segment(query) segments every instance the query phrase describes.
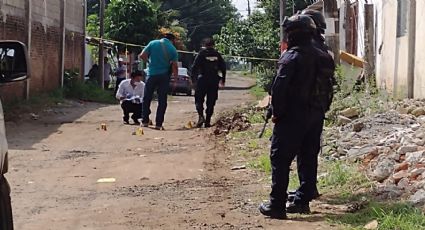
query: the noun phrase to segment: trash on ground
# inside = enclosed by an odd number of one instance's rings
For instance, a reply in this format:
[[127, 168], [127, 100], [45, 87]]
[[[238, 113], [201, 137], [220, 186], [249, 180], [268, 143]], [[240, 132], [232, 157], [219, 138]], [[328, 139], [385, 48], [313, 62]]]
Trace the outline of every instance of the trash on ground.
[[97, 183], [112, 183], [116, 182], [116, 179], [114, 178], [101, 178], [97, 180]]

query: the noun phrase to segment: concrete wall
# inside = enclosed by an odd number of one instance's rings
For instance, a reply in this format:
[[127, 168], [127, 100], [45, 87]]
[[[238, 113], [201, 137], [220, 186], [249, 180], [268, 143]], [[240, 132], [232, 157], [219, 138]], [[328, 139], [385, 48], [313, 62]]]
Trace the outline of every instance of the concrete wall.
[[[61, 30], [60, 25], [61, 17], [60, 0], [30, 0], [32, 13], [31, 32], [31, 41], [30, 56], [31, 66], [30, 95], [41, 92], [50, 91], [59, 87], [61, 78], [60, 73], [60, 66], [61, 52], [60, 48], [61, 40]], [[65, 51], [65, 69], [77, 69], [83, 72], [83, 65], [84, 55], [83, 51], [84, 39], [84, 9], [83, 0], [67, 0], [65, 8], [65, 26], [66, 30]], [[26, 24], [27, 26], [25, 3], [26, 0], [0, 0], [0, 39], [11, 39], [21, 41], [25, 43], [27, 39]], [[23, 83], [15, 83], [5, 86], [0, 86], [0, 95], [2, 99], [11, 100], [18, 98], [22, 98], [25, 94], [26, 90]]]
[[416, 36], [415, 51], [414, 56], [415, 54], [414, 69], [414, 98], [425, 98], [425, 45], [422, 39], [425, 37], [425, 22], [421, 16], [425, 15], [425, 1], [420, 0], [416, 0]]

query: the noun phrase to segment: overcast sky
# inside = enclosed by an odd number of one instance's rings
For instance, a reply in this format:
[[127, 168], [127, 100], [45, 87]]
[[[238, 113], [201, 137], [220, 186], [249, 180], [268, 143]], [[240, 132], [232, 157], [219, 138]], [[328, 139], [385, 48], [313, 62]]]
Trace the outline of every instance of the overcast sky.
[[[232, 0], [234, 5], [236, 6], [239, 11], [242, 15], [246, 15], [247, 13], [247, 4], [248, 0]], [[256, 0], [250, 0], [251, 6], [252, 10], [256, 4]]]

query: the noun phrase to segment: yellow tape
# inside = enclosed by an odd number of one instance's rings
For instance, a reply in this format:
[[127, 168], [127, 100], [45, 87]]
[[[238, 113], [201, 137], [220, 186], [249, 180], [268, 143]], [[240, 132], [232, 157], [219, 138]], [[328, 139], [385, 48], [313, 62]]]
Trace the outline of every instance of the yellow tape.
[[[126, 47], [129, 46], [136, 47], [145, 48], [146, 46], [129, 43], [122, 42], [108, 39], [103, 39], [96, 37], [89, 37], [100, 42], [101, 40], [104, 41], [110, 42], [112, 43], [125, 45]], [[236, 56], [232, 55], [226, 55], [225, 53], [224, 57], [238, 58], [241, 59], [257, 60], [264, 61], [278, 61], [278, 59], [259, 58], [255, 57]], [[177, 52], [182, 53], [191, 54], [195, 55], [199, 53], [195, 52], [181, 50], [177, 50]]]

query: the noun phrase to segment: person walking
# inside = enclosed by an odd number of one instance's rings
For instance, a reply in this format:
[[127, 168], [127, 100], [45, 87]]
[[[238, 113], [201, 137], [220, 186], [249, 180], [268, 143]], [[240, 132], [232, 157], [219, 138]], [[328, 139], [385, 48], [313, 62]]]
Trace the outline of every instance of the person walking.
[[[192, 67], [192, 77], [196, 83], [195, 96], [195, 105], [199, 118], [197, 124], [198, 129], [204, 125], [206, 128], [211, 127], [211, 118], [213, 114], [215, 105], [218, 98], [218, 92], [219, 86], [224, 88], [226, 77], [226, 65], [221, 55], [214, 47], [214, 39], [208, 38], [203, 41], [203, 48], [196, 57]], [[205, 96], [206, 98], [206, 118], [204, 115], [204, 106]], [[219, 70], [222, 74], [221, 78], [218, 74]]]
[[142, 52], [139, 57], [144, 61], [148, 63], [147, 74], [145, 89], [143, 100], [142, 121], [142, 125], [145, 127], [149, 126], [150, 121], [149, 117], [151, 113], [150, 107], [155, 89], [158, 95], [158, 107], [156, 112], [155, 129], [162, 130], [167, 104], [167, 94], [169, 90], [169, 85], [171, 74], [177, 79], [178, 73], [178, 54], [174, 45], [176, 41], [176, 37], [170, 33], [166, 33], [162, 39], [154, 40], [149, 43]]
[[142, 108], [142, 103], [144, 92], [145, 84], [141, 81], [143, 76], [142, 72], [136, 71], [131, 74], [131, 78], [123, 81], [120, 84], [116, 96], [117, 99], [120, 100], [122, 109], [124, 114], [123, 119], [124, 124], [129, 124], [129, 114], [132, 113], [132, 119], [136, 125], [140, 125], [139, 120], [141, 118]]
[[326, 108], [329, 102], [321, 96], [323, 90], [318, 83], [323, 80], [321, 64], [324, 56], [329, 55], [314, 46], [312, 39], [317, 28], [315, 23], [308, 15], [296, 15], [285, 20], [283, 26], [288, 37], [288, 49], [281, 57], [278, 62], [279, 68], [271, 90], [272, 119], [274, 126], [271, 142], [270, 158], [272, 167], [272, 180], [270, 200], [260, 205], [259, 210], [263, 215], [280, 219], [287, 218], [286, 213], [310, 213], [309, 202], [311, 201], [316, 184], [314, 169], [305, 170], [305, 182], [293, 203], [286, 204], [288, 196], [287, 192], [289, 180], [290, 166], [295, 157], [303, 165], [312, 165], [308, 163], [315, 160], [320, 149], [320, 140]]
[[103, 77], [104, 89], [109, 89], [109, 85], [111, 81], [112, 77], [111, 79], [112, 68], [109, 62], [107, 57], [105, 57], [104, 60], [104, 75]]

